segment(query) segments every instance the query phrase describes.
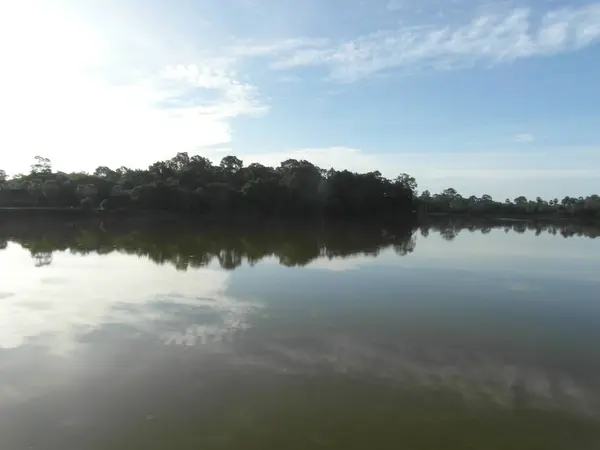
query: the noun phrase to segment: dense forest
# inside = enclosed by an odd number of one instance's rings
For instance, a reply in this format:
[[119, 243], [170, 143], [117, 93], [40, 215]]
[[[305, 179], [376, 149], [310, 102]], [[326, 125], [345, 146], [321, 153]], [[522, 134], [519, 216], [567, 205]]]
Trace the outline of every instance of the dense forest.
[[385, 215], [402, 216], [437, 213], [499, 215], [505, 216], [558, 215], [570, 217], [600, 218], [600, 196], [543, 200], [540, 196], [534, 200], [521, 197], [497, 201], [488, 195], [464, 197], [451, 187], [433, 195], [428, 190], [418, 193], [416, 180], [403, 172], [393, 179], [384, 178], [380, 172], [354, 173], [346, 170], [322, 169], [305, 160], [288, 159], [275, 168], [255, 163], [245, 166], [242, 160], [234, 156], [225, 156], [217, 166], [205, 157], [179, 153], [169, 160], [156, 162], [144, 170], [139, 169], [99, 167], [92, 173], [66, 173], [54, 170], [50, 159], [37, 156], [29, 173], [8, 178], [5, 172], [0, 169], [0, 207], [7, 208], [76, 208], [86, 210], [132, 210], [201, 213], [255, 213], [261, 215], [294, 215], [369, 216]]

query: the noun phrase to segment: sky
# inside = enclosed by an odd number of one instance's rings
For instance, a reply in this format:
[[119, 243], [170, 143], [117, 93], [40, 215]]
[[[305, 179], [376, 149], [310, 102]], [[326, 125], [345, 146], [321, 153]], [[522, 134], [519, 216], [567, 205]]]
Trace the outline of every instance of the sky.
[[600, 0], [301, 0], [5, 0], [0, 3], [0, 168], [11, 174], [28, 171], [36, 154], [50, 158], [56, 171], [92, 171], [98, 166], [142, 168], [182, 151], [205, 156], [216, 162], [231, 153], [249, 162], [277, 165], [287, 158], [307, 159], [320, 167], [364, 171], [379, 170], [390, 179], [404, 171], [416, 177], [420, 188], [436, 192], [452, 186], [464, 195], [491, 194], [494, 198], [583, 196], [600, 192]]

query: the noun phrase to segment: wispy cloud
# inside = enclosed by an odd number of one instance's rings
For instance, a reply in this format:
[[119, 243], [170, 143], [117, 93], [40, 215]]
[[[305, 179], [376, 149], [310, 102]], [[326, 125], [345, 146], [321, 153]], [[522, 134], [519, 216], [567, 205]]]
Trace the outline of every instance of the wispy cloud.
[[437, 69], [451, 69], [483, 64], [489, 66], [502, 63], [509, 63], [519, 59], [575, 51], [600, 41], [600, 2], [576, 8], [561, 8], [540, 13], [530, 8], [515, 8], [503, 13], [492, 13], [476, 16], [468, 23], [456, 26], [446, 25], [404, 26], [363, 35], [351, 40], [334, 42], [326, 46], [321, 41], [317, 47], [309, 42], [304, 46], [295, 46], [291, 51], [281, 51], [272, 63], [274, 69], [291, 69], [301, 67], [324, 67], [332, 78], [345, 81], [354, 81], [380, 71], [397, 68], [431, 67]]
[[[267, 111], [267, 106], [261, 103], [258, 97], [257, 89], [253, 85], [239, 81], [233, 70], [209, 64], [202, 66], [192, 64], [168, 66], [160, 73], [160, 79], [173, 83], [169, 86], [175, 90], [171, 95], [167, 95], [167, 99], [171, 101], [171, 105], [176, 109], [190, 109], [198, 114], [209, 114], [221, 119], [245, 115], [260, 115]], [[217, 94], [214, 100], [207, 100], [203, 98], [196, 98], [194, 103], [194, 91], [198, 89], [213, 90]]]
[[308, 47], [319, 48], [327, 46], [331, 41], [327, 38], [289, 38], [274, 42], [261, 44], [257, 45], [250, 40], [246, 39], [237, 39], [234, 44], [229, 46], [227, 50], [227, 54], [234, 58], [265, 56], [274, 55], [287, 52], [291, 52]]
[[529, 133], [518, 133], [520, 134], [516, 134], [513, 138], [513, 142], [520, 143], [530, 143], [534, 141], [535, 141], [535, 137], [533, 134]]

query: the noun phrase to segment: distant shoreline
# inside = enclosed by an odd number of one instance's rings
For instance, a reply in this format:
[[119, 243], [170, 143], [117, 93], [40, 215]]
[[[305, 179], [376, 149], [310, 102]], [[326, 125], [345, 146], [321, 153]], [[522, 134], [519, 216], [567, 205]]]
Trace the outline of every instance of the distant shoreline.
[[469, 212], [462, 213], [428, 213], [419, 215], [419, 219], [427, 219], [428, 217], [445, 218], [459, 218], [482, 219], [506, 221], [524, 221], [537, 220], [560, 221], [577, 221], [592, 222], [599, 223], [598, 219], [590, 218], [585, 218], [578, 216], [573, 216], [557, 214], [538, 213], [522, 214], [511, 216], [504, 214], [476, 213]]
[[538, 219], [542, 218], [549, 219], [555, 219], [560, 217], [556, 215], [536, 215], [534, 214], [526, 216], [521, 215], [519, 216], [508, 216], [500, 214], [484, 214], [462, 213], [430, 213], [419, 216], [422, 218], [427, 218], [431, 217], [438, 218], [453, 218], [451, 217], [462, 218], [460, 217], [475, 219], [479, 218], [486, 219], [495, 219], [503, 221], [526, 221], [534, 219]]
[[214, 220], [235, 218], [240, 219], [259, 220], [263, 219], [268, 220], [274, 219], [295, 221], [300, 219], [304, 220], [327, 219], [349, 223], [356, 222], [366, 222], [392, 218], [398, 221], [407, 221], [426, 222], [430, 220], [446, 219], [488, 220], [502, 222], [524, 222], [531, 221], [583, 223], [600, 224], [600, 220], [595, 218], [587, 218], [557, 214], [540, 213], [522, 214], [511, 216], [504, 214], [476, 213], [471, 212], [451, 213], [440, 212], [430, 213], [419, 213], [410, 216], [402, 215], [376, 215], [365, 217], [316, 215], [298, 217], [293, 215], [265, 215], [252, 212], [248, 213], [238, 212], [208, 212], [204, 213], [196, 212], [170, 211], [129, 209], [104, 209], [100, 208], [86, 209], [75, 207], [0, 207], [0, 214], [38, 214], [52, 216], [61, 215], [85, 217], [140, 218], [150, 219], [183, 218], [187, 217], [195, 219]]

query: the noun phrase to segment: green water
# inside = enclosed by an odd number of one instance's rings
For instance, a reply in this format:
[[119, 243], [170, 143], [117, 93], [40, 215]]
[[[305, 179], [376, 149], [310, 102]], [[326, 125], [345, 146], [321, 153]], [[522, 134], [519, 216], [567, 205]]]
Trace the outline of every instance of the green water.
[[0, 219], [0, 449], [86, 450], [107, 449], [423, 449], [600, 450], [600, 244], [598, 228], [574, 225], [544, 226], [514, 222], [500, 223], [442, 222], [414, 229], [404, 226], [319, 224], [205, 225], [176, 222], [78, 222]]

